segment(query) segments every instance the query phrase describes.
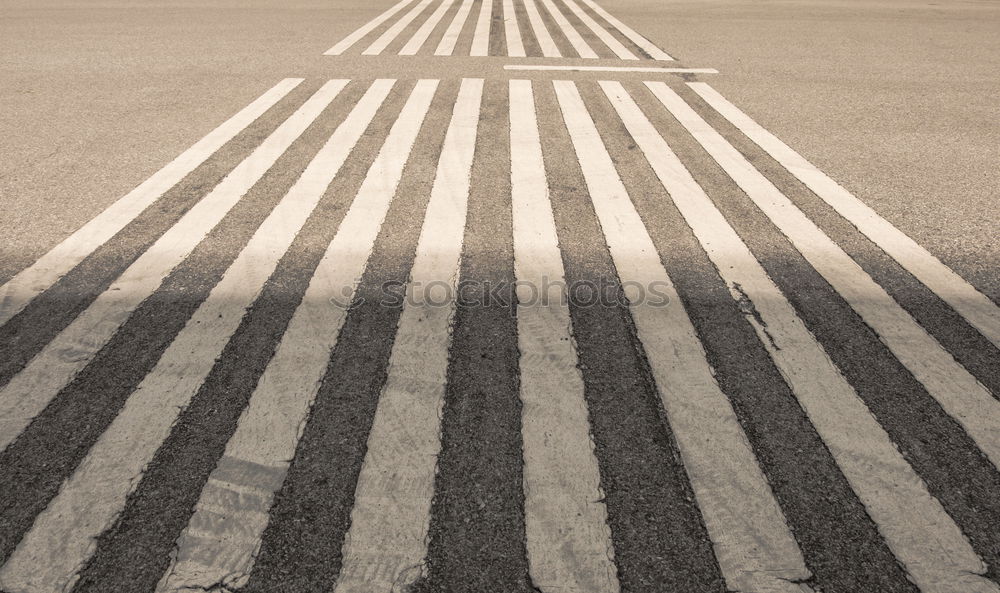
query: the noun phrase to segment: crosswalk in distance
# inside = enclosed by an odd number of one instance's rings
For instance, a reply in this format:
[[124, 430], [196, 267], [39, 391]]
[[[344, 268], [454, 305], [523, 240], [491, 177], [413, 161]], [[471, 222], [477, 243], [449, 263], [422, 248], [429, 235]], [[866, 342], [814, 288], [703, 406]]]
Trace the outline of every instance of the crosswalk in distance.
[[486, 56], [644, 60], [670, 61], [672, 57], [591, 0], [402, 0], [359, 28], [324, 53], [336, 56], [357, 53], [366, 56], [381, 55]]
[[[996, 592], [1000, 541], [1000, 405], [996, 374], [999, 307], [705, 83], [466, 79], [282, 81], [0, 288], [0, 491], [13, 493], [0, 504], [0, 589], [6, 593], [74, 591], [300, 590], [305, 591], [474, 590], [457, 577], [463, 566], [487, 565], [512, 579], [498, 590], [606, 592], [663, 590], [767, 592], [847, 591]], [[477, 16], [478, 4], [399, 4], [355, 37], [356, 42], [408, 17], [424, 50], [434, 28]], [[456, 370], [459, 353], [502, 347], [516, 355], [483, 371], [512, 387], [477, 406], [478, 386]], [[886, 284], [918, 284], [961, 321], [958, 341], [900, 303]], [[509, 302], [467, 302], [458, 288], [477, 279], [481, 260], [500, 265], [517, 285]], [[851, 248], [828, 217], [843, 219], [899, 267], [878, 271]], [[514, 500], [473, 497], [457, 462], [482, 466]], [[608, 280], [628, 298], [595, 307], [570, 294], [580, 282]], [[507, 325], [460, 328], [478, 306], [512, 312]], [[441, 519], [449, 506], [471, 509], [460, 538]], [[539, 0], [525, 10], [533, 27], [551, 2]], [[233, 165], [206, 183], [211, 158]], [[665, 299], [655, 302], [634, 290], [656, 286]], [[836, 331], [821, 320], [833, 306], [841, 320]], [[18, 339], [25, 327], [36, 327], [44, 342]], [[463, 429], [477, 413], [489, 432]], [[420, 24], [416, 7], [437, 11]], [[387, 284], [400, 298], [383, 303]]]

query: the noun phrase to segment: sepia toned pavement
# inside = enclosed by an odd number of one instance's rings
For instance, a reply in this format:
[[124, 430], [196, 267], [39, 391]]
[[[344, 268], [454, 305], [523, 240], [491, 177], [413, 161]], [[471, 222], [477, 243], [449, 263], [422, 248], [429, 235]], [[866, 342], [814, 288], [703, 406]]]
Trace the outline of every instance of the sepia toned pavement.
[[405, 0], [389, 3], [11, 3], [0, 25], [0, 153], [0, 591], [537, 591], [1000, 592], [1000, 289], [997, 196], [997, 7], [986, 2], [660, 2], [568, 0]]

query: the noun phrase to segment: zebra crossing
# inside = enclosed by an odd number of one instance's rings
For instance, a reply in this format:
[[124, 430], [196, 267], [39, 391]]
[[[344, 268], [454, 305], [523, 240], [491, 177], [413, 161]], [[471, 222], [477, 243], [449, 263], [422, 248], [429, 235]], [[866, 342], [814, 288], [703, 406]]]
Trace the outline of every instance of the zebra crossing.
[[[328, 56], [547, 58], [544, 64], [505, 59], [494, 77], [421, 72], [413, 77], [284, 78], [0, 288], [0, 592], [429, 591], [812, 593], [851, 592], [1000, 593], [1000, 306], [696, 76], [717, 70], [655, 65], [673, 58], [592, 0], [401, 0], [325, 51]], [[929, 295], [915, 308], [904, 291]], [[934, 316], [956, 320], [945, 331]]]
[[[735, 591], [837, 591], [815, 569], [816, 553], [788, 517], [779, 492], [810, 486], [778, 483], [746, 419], [733, 404], [688, 293], [671, 278], [678, 261], [657, 247], [654, 217], [640, 192], [662, 192], [695, 239], [820, 440], [884, 545], [906, 582], [925, 592], [999, 591], [988, 563], [997, 559], [996, 537], [968, 521], [952, 497], [942, 503], [940, 484], [930, 484], [832, 357], [825, 343], [718, 203], [717, 189], [697, 179], [694, 172], [713, 162], [871, 330], [985, 460], [978, 473], [996, 480], [1000, 408], [991, 379], [964, 365], [962, 353], [951, 353], [765, 175], [709, 119], [722, 116], [934, 292], [995, 350], [998, 307], [736, 108], [706, 83], [464, 80], [335, 80], [308, 90], [298, 78], [283, 81], [2, 287], [5, 326], [51, 314], [42, 296], [146, 213], [157, 217], [156, 203], [217, 151], [245, 150], [231, 141], [250, 126], [265, 124], [249, 154], [130, 262], [121, 263], [100, 293], [77, 295], [86, 305], [20, 368], [4, 366], [0, 399], [3, 475], [19, 476], [50, 461], [31, 458], [20, 445], [40, 435], [72, 429], [46, 411], [98, 392], [87, 371], [120, 374], [102, 355], [198, 249], [272, 169], [303, 167], [201, 300], [133, 384], [103, 427], [88, 407], [75, 420], [89, 435], [53, 467], [59, 477], [3, 504], [0, 588], [9, 593], [101, 589], [101, 574], [91, 568], [122, 552], [109, 544], [120, 531], [155, 468], [195, 402], [226, 397], [227, 385], [209, 381], [218, 368], [242, 355], [227, 348], [268, 289], [280, 283], [282, 263], [328, 201], [338, 200], [344, 212], [329, 241], [306, 246], [316, 252], [302, 293], [287, 295], [288, 322], [273, 337], [206, 476], [194, 486], [194, 504], [175, 518], [170, 547], [139, 541], [160, 563], [127, 576], [139, 591], [252, 590], [277, 522], [295, 520], [273, 512], [296, 462], [318, 398], [328, 397], [344, 327], [380, 289], [364, 279], [372, 257], [389, 246], [399, 220], [391, 214], [406, 192], [426, 188], [400, 303], [386, 340], [391, 344], [370, 415], [360, 420], [364, 440], [353, 474], [334, 476], [353, 492], [347, 523], [327, 535], [339, 562], [320, 579], [336, 591], [402, 590], [433, 578], [430, 546], [446, 432], [453, 323], [465, 304], [459, 297], [471, 186], [496, 184], [511, 213], [510, 235], [485, 239], [512, 243], [515, 300], [523, 478], [521, 528], [530, 581], [541, 591], [640, 591], [622, 523], [622, 492], [609, 497], [602, 438], [597, 431], [583, 351], [602, 344], [581, 341], [580, 311], [565, 259], [574, 239], [564, 220], [565, 194], [592, 210], [600, 235], [582, 239], [605, 247], [627, 300], [617, 305], [633, 323], [635, 344], [673, 440], [724, 586]], [[475, 163], [493, 138], [479, 131], [498, 112], [509, 137], [501, 162]], [[281, 159], [321, 123], [331, 131], [300, 166]], [[582, 184], [568, 190], [554, 180], [555, 154], [576, 161]], [[660, 188], [641, 186], [623, 172], [626, 161], [649, 169]], [[344, 175], [358, 180], [348, 195], [330, 193]], [[677, 147], [686, 141], [702, 147], [699, 165]], [[657, 303], [635, 289], [656, 286], [667, 298]], [[432, 160], [415, 168], [416, 152], [429, 145]], [[538, 111], [559, 116], [542, 124]], [[290, 114], [274, 120], [278, 105]], [[20, 347], [9, 339], [5, 354]]]
[[509, 0], [403, 0], [364, 25], [326, 51], [324, 55], [339, 56], [358, 51], [365, 56], [392, 54], [403, 56], [431, 54], [435, 56], [466, 55], [476, 57], [490, 56], [638, 60], [672, 61], [672, 57], [591, 0]]

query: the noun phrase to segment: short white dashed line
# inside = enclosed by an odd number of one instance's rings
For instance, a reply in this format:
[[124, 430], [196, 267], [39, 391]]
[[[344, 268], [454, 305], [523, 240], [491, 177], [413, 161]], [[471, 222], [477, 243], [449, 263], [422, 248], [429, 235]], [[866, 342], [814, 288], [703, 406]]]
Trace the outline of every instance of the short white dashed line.
[[718, 74], [718, 70], [710, 68], [680, 68], [658, 67], [600, 66], [567, 65], [531, 64], [511, 64], [503, 66], [505, 70], [518, 71], [570, 71], [593, 72], [629, 72], [652, 73], [688, 74]]

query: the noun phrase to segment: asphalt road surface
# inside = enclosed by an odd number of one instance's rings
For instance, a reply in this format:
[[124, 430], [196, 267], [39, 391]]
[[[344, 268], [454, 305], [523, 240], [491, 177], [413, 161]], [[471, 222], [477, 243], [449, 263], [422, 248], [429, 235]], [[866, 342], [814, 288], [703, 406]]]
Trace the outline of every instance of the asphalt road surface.
[[159, 592], [1000, 593], [1000, 113], [1000, 6], [993, 2], [834, 1], [440, 0], [309, 2], [58, 3], [5, 1], [0, 27], [0, 591], [7, 593]]

